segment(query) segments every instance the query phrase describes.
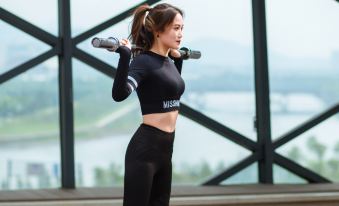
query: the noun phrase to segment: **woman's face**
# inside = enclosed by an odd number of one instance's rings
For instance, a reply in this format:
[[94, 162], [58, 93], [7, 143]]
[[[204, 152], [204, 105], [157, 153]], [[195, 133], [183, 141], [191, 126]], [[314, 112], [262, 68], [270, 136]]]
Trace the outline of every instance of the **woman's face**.
[[178, 13], [175, 17], [173, 21], [170, 25], [166, 27], [165, 31], [161, 33], [159, 33], [159, 38], [161, 43], [166, 47], [175, 49], [179, 49], [180, 45], [183, 35], [183, 17]]

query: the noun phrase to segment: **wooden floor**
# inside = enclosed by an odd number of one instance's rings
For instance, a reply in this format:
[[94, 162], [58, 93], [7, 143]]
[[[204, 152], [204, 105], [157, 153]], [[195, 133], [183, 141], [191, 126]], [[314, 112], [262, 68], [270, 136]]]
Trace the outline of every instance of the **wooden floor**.
[[[252, 185], [239, 185], [217, 186], [176, 186], [172, 187], [171, 206], [229, 206], [233, 205], [242, 206], [335, 206], [339, 206], [339, 184], [299, 184], [295, 185], [291, 184], [267, 185], [254, 184]], [[30, 190], [0, 191], [0, 206], [43, 206], [109, 206], [122, 206], [123, 188], [79, 188], [74, 190], [58, 189]]]

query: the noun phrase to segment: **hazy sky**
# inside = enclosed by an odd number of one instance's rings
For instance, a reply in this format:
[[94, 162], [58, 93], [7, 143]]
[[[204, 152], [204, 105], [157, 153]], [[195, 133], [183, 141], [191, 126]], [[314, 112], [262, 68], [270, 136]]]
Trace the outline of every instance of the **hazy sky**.
[[[339, 3], [333, 0], [267, 0], [266, 4], [268, 39], [268, 44], [270, 49], [288, 56], [299, 57], [307, 57], [330, 58], [332, 51], [339, 51], [339, 29], [338, 25], [339, 19]], [[208, 1], [194, 0], [172, 0], [170, 1], [164, 1], [180, 7], [184, 10], [185, 16], [184, 43], [201, 39], [205, 41], [214, 40], [221, 40], [232, 41], [247, 46], [252, 44], [252, 21], [251, 0], [212, 0]], [[76, 35], [90, 28], [141, 1], [87, 0], [71, 0], [72, 16], [71, 20], [73, 25], [72, 32]], [[57, 35], [57, 0], [0, 0], [0, 6], [30, 21], [48, 31]], [[123, 23], [108, 29], [104, 34], [113, 33], [121, 38], [128, 34], [128, 19]]]

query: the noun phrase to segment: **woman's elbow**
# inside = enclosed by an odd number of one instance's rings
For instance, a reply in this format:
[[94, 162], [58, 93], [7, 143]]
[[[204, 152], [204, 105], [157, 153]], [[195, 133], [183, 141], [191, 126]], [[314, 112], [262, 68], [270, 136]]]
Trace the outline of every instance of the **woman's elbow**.
[[120, 102], [126, 99], [127, 98], [121, 95], [117, 95], [113, 93], [112, 94], [112, 99], [117, 102]]
[[114, 89], [112, 92], [112, 96], [113, 100], [117, 102], [121, 102], [125, 100], [127, 97], [126, 95], [121, 94], [114, 92]]

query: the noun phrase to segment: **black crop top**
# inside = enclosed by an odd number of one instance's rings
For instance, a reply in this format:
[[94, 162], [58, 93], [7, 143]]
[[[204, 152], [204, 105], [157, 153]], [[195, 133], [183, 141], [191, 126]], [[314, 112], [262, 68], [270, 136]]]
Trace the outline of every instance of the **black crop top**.
[[115, 51], [120, 54], [120, 56], [114, 81], [112, 91], [112, 98], [118, 102], [125, 100], [134, 90], [136, 90], [140, 103], [142, 115], [153, 113], [161, 113], [180, 109], [180, 98], [185, 89], [185, 85], [184, 81], [181, 77], [181, 72], [183, 59], [170, 56], [166, 57], [151, 51], [145, 51], [133, 58], [130, 64], [131, 52], [127, 46], [121, 46]]

